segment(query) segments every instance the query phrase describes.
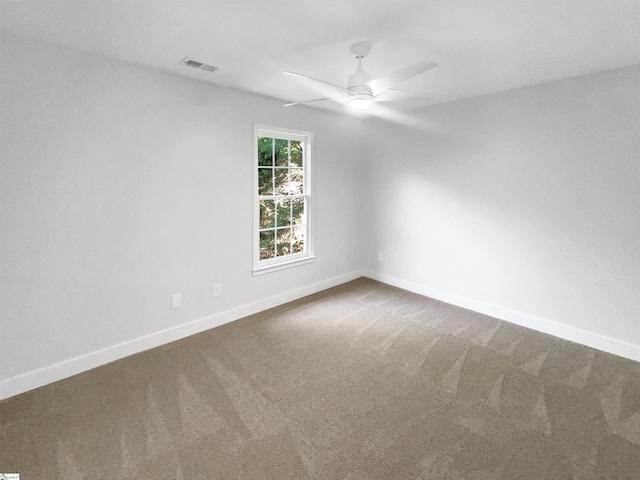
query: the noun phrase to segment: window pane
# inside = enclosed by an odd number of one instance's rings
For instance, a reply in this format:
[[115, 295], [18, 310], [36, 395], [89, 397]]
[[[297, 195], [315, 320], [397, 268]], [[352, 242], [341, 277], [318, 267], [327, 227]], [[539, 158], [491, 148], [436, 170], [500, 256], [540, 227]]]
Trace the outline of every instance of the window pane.
[[299, 224], [304, 223], [304, 198], [293, 198], [292, 201], [292, 220], [291, 224]]
[[273, 139], [265, 137], [258, 137], [258, 166], [273, 166], [272, 153], [273, 155]]
[[274, 200], [264, 200], [260, 202], [260, 229], [275, 227], [275, 204]]
[[280, 195], [289, 195], [289, 189], [288, 168], [275, 168], [275, 194]]
[[290, 193], [294, 195], [297, 194], [303, 194], [303, 169], [299, 168], [291, 168], [290, 172], [291, 176], [290, 185]]
[[[311, 188], [311, 161], [307, 156], [311, 147], [312, 133], [255, 124], [254, 129], [254, 144], [256, 149], [254, 164], [254, 181], [257, 185], [257, 190], [254, 194], [254, 251], [253, 274], [258, 275], [298, 264], [298, 259], [304, 262], [311, 261], [313, 253], [313, 242], [310, 236]], [[297, 260], [291, 262], [291, 255]]]
[[288, 140], [280, 139], [274, 139], [275, 145], [275, 165], [277, 166], [288, 167], [288, 159], [289, 151], [288, 144], [289, 144]]
[[277, 207], [277, 225], [278, 227], [291, 225], [291, 210], [290, 212], [291, 204], [291, 200], [287, 199], [278, 200]]
[[291, 232], [291, 228], [277, 229], [277, 256], [282, 256], [289, 255], [291, 252], [290, 246]]
[[304, 251], [304, 245], [305, 227], [295, 227], [292, 233], [293, 237], [292, 248], [292, 253], [298, 253]]
[[302, 167], [303, 165], [303, 161], [302, 142], [298, 141], [290, 141], [290, 156], [291, 166]]
[[260, 260], [274, 258], [275, 254], [275, 230], [270, 230], [266, 231], [260, 232]]
[[258, 168], [258, 194], [266, 196], [267, 195], [273, 195], [273, 169], [269, 168]]

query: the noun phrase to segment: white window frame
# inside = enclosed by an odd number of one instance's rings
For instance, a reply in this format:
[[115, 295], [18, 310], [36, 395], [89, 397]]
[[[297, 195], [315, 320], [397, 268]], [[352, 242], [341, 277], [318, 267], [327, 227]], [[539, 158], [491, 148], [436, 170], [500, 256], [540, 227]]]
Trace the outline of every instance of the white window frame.
[[[313, 251], [313, 190], [312, 186], [313, 180], [312, 164], [313, 160], [313, 133], [294, 129], [258, 124], [254, 124], [253, 133], [253, 246], [253, 268], [252, 272], [254, 276], [281, 270], [292, 267], [313, 262], [315, 258]], [[303, 194], [305, 201], [306, 230], [305, 234], [304, 251], [297, 253], [265, 260], [260, 260], [260, 200], [265, 198], [258, 195], [258, 137], [268, 137], [303, 142]]]

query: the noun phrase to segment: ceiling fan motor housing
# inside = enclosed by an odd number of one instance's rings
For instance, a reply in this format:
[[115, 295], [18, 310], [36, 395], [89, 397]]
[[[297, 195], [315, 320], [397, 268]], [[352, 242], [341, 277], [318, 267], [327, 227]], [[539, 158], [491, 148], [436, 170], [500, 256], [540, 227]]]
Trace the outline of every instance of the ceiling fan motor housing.
[[370, 90], [365, 84], [372, 79], [371, 75], [360, 68], [350, 75], [348, 81], [348, 89], [354, 92], [358, 93], [367, 94], [371, 94]]

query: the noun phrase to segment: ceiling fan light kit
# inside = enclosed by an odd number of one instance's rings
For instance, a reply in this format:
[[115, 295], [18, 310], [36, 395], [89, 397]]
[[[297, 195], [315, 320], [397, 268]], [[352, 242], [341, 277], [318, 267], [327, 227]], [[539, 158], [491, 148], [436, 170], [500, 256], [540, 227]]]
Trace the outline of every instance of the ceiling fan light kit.
[[363, 94], [361, 95], [356, 95], [349, 98], [347, 102], [348, 107], [352, 110], [357, 111], [364, 111], [368, 110], [371, 106], [373, 102], [373, 97], [368, 94]]
[[[358, 68], [348, 77], [347, 88], [336, 85], [302, 74], [291, 72], [284, 72], [285, 74], [305, 80], [325, 90], [328, 88], [336, 92], [334, 96], [286, 104], [285, 106], [304, 104], [327, 100], [342, 101], [346, 98], [347, 107], [354, 111], [365, 111], [369, 109], [379, 95], [389, 90], [396, 85], [436, 67], [438, 64], [429, 60], [424, 60], [373, 79], [371, 75], [362, 68], [362, 60], [370, 53], [371, 44], [367, 42], [359, 42], [350, 46], [350, 53], [358, 62]], [[393, 91], [397, 93], [412, 94], [409, 92]]]

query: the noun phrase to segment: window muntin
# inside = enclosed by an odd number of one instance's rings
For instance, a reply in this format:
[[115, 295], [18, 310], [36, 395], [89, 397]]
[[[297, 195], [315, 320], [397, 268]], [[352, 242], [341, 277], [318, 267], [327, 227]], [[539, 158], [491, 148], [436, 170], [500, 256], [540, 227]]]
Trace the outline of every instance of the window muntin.
[[287, 129], [276, 129], [271, 127], [255, 126], [254, 131], [255, 180], [254, 185], [255, 204], [254, 211], [254, 274], [262, 273], [313, 260], [310, 218], [311, 202], [310, 188], [311, 134]]

